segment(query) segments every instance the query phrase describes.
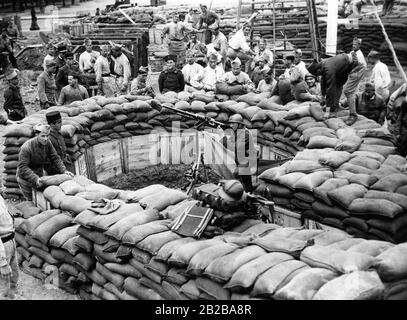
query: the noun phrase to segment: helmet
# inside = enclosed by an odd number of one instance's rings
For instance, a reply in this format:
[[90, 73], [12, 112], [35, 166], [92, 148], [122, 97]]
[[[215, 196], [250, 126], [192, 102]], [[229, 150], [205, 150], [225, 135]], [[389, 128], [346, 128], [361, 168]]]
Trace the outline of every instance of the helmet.
[[244, 125], [243, 118], [240, 114], [235, 114], [231, 116], [230, 117], [228, 122], [231, 123], [238, 123]]
[[219, 196], [228, 201], [237, 201], [241, 200], [242, 197], [244, 192], [244, 188], [241, 182], [237, 180], [226, 180], [221, 189], [218, 192]]

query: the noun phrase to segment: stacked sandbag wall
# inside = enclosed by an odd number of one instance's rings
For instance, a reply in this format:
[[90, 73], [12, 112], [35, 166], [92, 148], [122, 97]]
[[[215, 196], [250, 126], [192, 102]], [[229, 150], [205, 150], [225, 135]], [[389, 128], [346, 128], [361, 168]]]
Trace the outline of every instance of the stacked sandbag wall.
[[319, 106], [312, 104], [294, 108], [287, 112], [282, 112], [278, 123], [285, 125], [288, 130], [297, 130], [301, 132], [300, 143], [307, 148], [297, 154], [293, 159], [276, 168], [268, 169], [259, 176], [259, 184], [257, 192], [273, 200], [276, 204], [301, 213], [305, 217], [346, 231], [351, 234], [368, 239], [378, 239], [397, 243], [405, 241], [407, 236], [407, 195], [406, 191], [407, 175], [403, 168], [407, 159], [396, 154], [394, 143], [394, 137], [374, 121], [359, 116], [357, 121], [350, 127], [345, 125], [346, 112], [339, 112], [339, 117], [322, 121], [322, 111]]
[[[262, 299], [300, 300], [323, 299], [405, 299], [407, 291], [406, 280], [407, 275], [406, 244], [395, 245], [388, 242], [355, 238], [343, 232], [334, 230], [305, 230], [301, 228], [283, 228], [273, 224], [265, 224], [260, 221], [248, 219], [231, 231], [211, 239], [182, 237], [169, 229], [184, 209], [196, 203], [182, 192], [159, 185], [154, 185], [134, 191], [115, 190], [100, 184], [96, 184], [79, 175], [71, 179], [65, 176], [59, 176], [48, 180], [44, 196], [52, 205], [51, 209], [34, 215], [27, 219], [16, 218], [16, 237], [22, 270], [73, 293], [78, 293], [82, 299], [124, 300], [135, 299], [157, 300], [168, 299], [182, 300], [195, 299], [219, 300]], [[101, 205], [103, 199], [110, 202], [108, 206]]]
[[[375, 122], [362, 116], [349, 128], [343, 121], [348, 115], [348, 111], [340, 111], [337, 118], [325, 120], [319, 103], [293, 101], [284, 106], [277, 104], [266, 95], [252, 93], [241, 96], [210, 95], [199, 93], [191, 94], [170, 92], [156, 97], [161, 103], [183, 110], [210, 117], [226, 123], [231, 115], [238, 113], [243, 116], [246, 127], [256, 132], [258, 144], [282, 150], [295, 157], [293, 161], [265, 172], [260, 176], [260, 180], [266, 182], [259, 186], [258, 192], [270, 198], [277, 204], [301, 213], [306, 217], [346, 230], [358, 236], [397, 242], [404, 241], [406, 234], [406, 175], [401, 169], [405, 163], [405, 159], [397, 155], [393, 136]], [[97, 96], [68, 106], [50, 108], [62, 111], [63, 119], [62, 132], [67, 141], [68, 152], [73, 160], [77, 159], [88, 146], [125, 137], [148, 134], [153, 130], [160, 132], [172, 131], [171, 123], [180, 119], [181, 131], [195, 126], [196, 120], [183, 120], [181, 116], [165, 108], [159, 111], [151, 107], [151, 97], [126, 96], [107, 98]], [[32, 126], [38, 122], [45, 122], [44, 110], [25, 119], [22, 124], [9, 126], [6, 135], [8, 144], [12, 137], [16, 145], [6, 147], [4, 151], [10, 156], [5, 165], [5, 177], [9, 187], [5, 190], [6, 197], [18, 195], [15, 180], [15, 169], [18, 163], [16, 159], [19, 149], [18, 142], [21, 137], [28, 138], [32, 133]], [[380, 202], [380, 206], [372, 206], [373, 201]], [[348, 198], [341, 198], [343, 191]], [[389, 194], [396, 191], [397, 196]]]
[[[22, 194], [18, 186], [16, 175], [18, 163], [18, 155], [21, 145], [34, 135], [33, 126], [39, 123], [46, 123], [45, 113], [54, 110], [60, 111], [62, 115], [62, 131], [67, 147], [67, 152], [73, 162], [79, 158], [88, 147], [101, 143], [132, 136], [149, 134], [154, 130], [158, 132], [172, 132], [172, 121], [181, 121], [181, 130], [192, 128], [196, 124], [196, 120], [187, 120], [167, 109], [163, 109], [161, 113], [150, 106], [151, 97], [144, 97], [127, 95], [114, 98], [108, 98], [97, 96], [65, 106], [57, 107], [52, 107], [47, 110], [43, 110], [24, 119], [22, 124], [7, 126], [5, 132], [5, 146], [3, 150], [5, 165], [4, 176], [5, 198], [20, 198]], [[166, 103], [173, 107], [214, 118], [219, 121], [226, 122], [232, 114], [237, 112], [243, 114], [247, 128], [257, 129], [258, 144], [273, 145], [272, 133], [274, 126], [266, 112], [255, 106], [264, 96], [263, 94], [242, 96], [235, 101], [224, 95], [216, 97], [203, 94], [196, 94], [192, 96], [184, 92], [178, 93], [171, 92], [157, 97], [161, 102]], [[295, 138], [291, 147], [279, 144], [279, 147], [293, 154], [302, 147], [296, 148]], [[219, 100], [227, 100], [221, 104]]]

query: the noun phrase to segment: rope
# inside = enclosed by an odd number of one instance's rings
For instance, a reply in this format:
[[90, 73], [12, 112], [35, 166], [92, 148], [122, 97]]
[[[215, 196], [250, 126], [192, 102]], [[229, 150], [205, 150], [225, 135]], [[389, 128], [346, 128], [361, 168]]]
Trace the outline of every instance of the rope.
[[374, 14], [380, 25], [382, 29], [383, 34], [391, 52], [392, 52], [393, 58], [394, 61], [397, 68], [405, 83], [407, 83], [407, 77], [399, 61], [394, 48], [390, 39], [386, 31], [383, 23], [381, 19], [378, 14], [378, 9], [374, 1], [375, 0], [371, 0], [372, 3], [375, 9]]

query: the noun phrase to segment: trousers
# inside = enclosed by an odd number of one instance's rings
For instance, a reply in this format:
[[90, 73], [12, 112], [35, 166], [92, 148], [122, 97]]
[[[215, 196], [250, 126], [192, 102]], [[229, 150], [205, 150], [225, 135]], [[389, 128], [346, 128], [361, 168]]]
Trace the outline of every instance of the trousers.
[[[19, 277], [19, 270], [17, 258], [17, 254], [15, 241], [14, 239], [4, 243], [4, 245], [6, 256], [7, 262], [11, 268], [12, 272], [9, 283], [7, 285], [11, 288], [16, 288]], [[0, 287], [7, 288], [1, 284], [1, 281], [5, 281], [2, 278], [0, 281]]]
[[363, 78], [365, 74], [365, 69], [359, 70], [361, 71], [351, 73], [348, 78], [347, 82], [345, 84], [344, 89], [344, 93], [347, 99], [349, 107], [350, 114], [356, 114], [356, 95], [358, 91], [360, 82]]

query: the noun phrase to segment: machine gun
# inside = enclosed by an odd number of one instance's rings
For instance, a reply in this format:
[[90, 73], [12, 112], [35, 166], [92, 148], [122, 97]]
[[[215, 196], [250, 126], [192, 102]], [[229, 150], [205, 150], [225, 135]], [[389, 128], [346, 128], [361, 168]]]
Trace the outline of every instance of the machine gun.
[[[194, 127], [197, 131], [196, 132], [196, 151], [197, 149], [199, 154], [195, 155], [195, 160], [192, 166], [185, 174], [185, 176], [188, 180], [188, 184], [184, 188], [189, 195], [195, 185], [200, 182], [209, 182], [208, 176], [204, 160], [204, 155], [199, 146], [199, 140], [198, 129], [204, 125], [209, 126], [213, 128], [229, 128], [231, 127], [227, 124], [217, 121], [212, 118], [192, 113], [187, 111], [181, 110], [162, 104], [156, 100], [151, 100], [151, 106], [157, 110], [161, 112], [163, 108], [169, 109], [175, 113], [189, 119], [198, 120]], [[201, 166], [204, 172], [205, 180], [201, 178], [201, 174], [199, 173]]]
[[174, 108], [167, 105], [162, 104], [156, 100], [152, 100], [151, 103], [152, 107], [156, 109], [161, 112], [162, 108], [165, 108], [170, 110], [177, 114], [189, 119], [197, 120], [197, 124], [195, 126], [196, 129], [200, 129], [199, 128], [204, 125], [207, 125], [213, 128], [227, 128], [231, 127], [227, 124], [217, 121], [213, 118], [196, 114], [187, 111]]

